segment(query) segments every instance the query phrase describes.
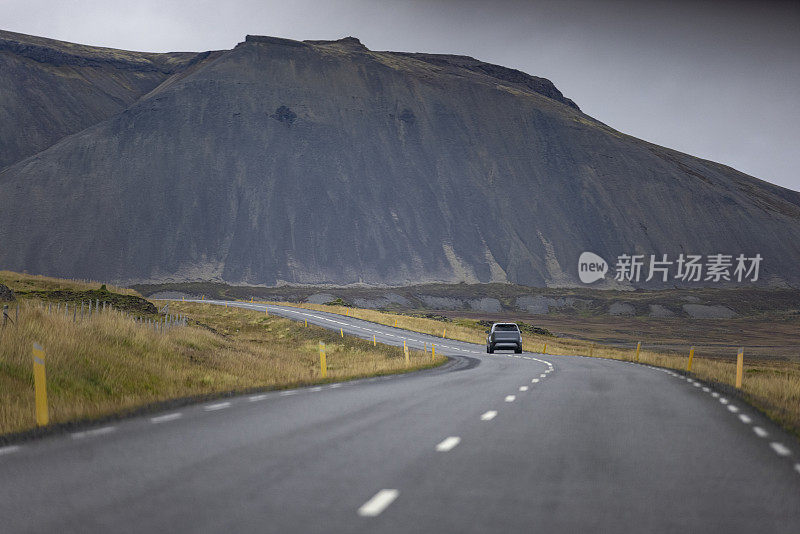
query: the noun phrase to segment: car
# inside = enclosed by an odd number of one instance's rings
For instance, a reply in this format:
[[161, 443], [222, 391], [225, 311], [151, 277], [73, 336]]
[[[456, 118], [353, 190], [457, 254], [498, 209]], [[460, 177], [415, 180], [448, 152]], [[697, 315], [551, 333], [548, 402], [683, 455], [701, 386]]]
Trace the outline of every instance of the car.
[[517, 353], [522, 353], [522, 339], [520, 330], [517, 324], [513, 323], [494, 323], [490, 329], [486, 331], [487, 335], [486, 348], [487, 353], [493, 353], [495, 349], [501, 348], [512, 348]]

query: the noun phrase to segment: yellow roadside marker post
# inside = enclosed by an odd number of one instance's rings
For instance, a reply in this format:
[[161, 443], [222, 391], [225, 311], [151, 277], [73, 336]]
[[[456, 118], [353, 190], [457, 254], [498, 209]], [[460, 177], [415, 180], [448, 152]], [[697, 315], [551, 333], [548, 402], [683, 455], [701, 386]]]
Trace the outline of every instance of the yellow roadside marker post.
[[265, 307], [265, 316], [269, 316], [268, 310], [269, 309]]
[[45, 360], [45, 352], [42, 346], [37, 343], [33, 343], [33, 351], [32, 355], [33, 359], [35, 395], [35, 415], [37, 426], [44, 426], [48, 424], [49, 420], [46, 387]]
[[637, 345], [635, 359], [636, 362], [639, 362], [639, 358], [641, 345], [641, 342], [638, 342]]
[[695, 350], [693, 346], [691, 346], [690, 349], [688, 361], [687, 366], [687, 372], [691, 372], [692, 370], [694, 351]]
[[737, 358], [736, 379], [736, 383], [735, 385], [737, 389], [741, 389], [742, 385], [743, 375], [743, 347], [738, 350]]
[[405, 340], [404, 341], [404, 349], [405, 365], [408, 367], [410, 363], [409, 353]]
[[395, 318], [394, 323], [394, 327], [397, 327], [397, 322], [398, 322], [397, 318]]
[[305, 327], [309, 326], [308, 325], [308, 323], [306, 319], [304, 322], [305, 323]]
[[435, 361], [435, 345], [432, 345], [432, 355], [431, 360], [432, 362]]
[[441, 337], [446, 338], [446, 326], [443, 331], [443, 336]]
[[326, 356], [325, 345], [323, 342], [319, 342], [320, 365], [321, 375], [322, 379], [327, 377], [327, 371]]
[[590, 347], [589, 356], [591, 357], [593, 356], [593, 352], [594, 344], [593, 342]]
[[340, 328], [340, 333], [342, 338], [344, 337], [343, 332], [343, 328]]
[[377, 336], [373, 335], [373, 346], [376, 346], [376, 337]]
[[544, 345], [542, 352], [542, 354], [547, 354], [547, 342], [545, 342]]

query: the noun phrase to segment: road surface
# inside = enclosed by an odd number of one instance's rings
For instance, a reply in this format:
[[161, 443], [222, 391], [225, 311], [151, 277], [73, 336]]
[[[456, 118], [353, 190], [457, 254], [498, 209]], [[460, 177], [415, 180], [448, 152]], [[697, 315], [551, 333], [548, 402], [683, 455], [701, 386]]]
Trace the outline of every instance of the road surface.
[[[412, 348], [436, 342], [437, 352], [453, 357], [450, 363], [436, 370], [229, 398], [0, 448], [0, 532], [530, 532], [800, 532], [800, 470], [797, 441], [744, 404], [670, 371], [616, 361], [579, 357], [506, 353], [486, 354], [483, 347], [410, 332], [322, 312], [269, 305], [270, 312], [398, 346], [405, 338]], [[264, 305], [235, 303], [243, 307], [264, 311]]]

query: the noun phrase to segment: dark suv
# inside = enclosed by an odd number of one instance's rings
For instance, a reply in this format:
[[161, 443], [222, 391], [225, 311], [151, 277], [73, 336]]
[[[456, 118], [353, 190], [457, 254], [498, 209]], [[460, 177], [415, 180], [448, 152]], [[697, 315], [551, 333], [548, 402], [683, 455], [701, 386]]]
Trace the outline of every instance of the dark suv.
[[487, 335], [486, 349], [488, 353], [493, 353], [496, 348], [513, 348], [516, 353], [522, 353], [522, 340], [520, 331], [518, 327], [515, 323], [494, 323], [491, 329], [486, 331]]

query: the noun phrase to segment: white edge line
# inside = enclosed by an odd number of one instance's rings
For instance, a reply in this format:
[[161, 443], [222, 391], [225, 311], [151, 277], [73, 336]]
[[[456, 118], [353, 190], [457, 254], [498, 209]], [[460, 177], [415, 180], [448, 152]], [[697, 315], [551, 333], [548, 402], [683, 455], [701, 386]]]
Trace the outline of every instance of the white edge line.
[[16, 452], [20, 450], [20, 447], [15, 445], [11, 445], [11, 446], [0, 447], [0, 457], [1, 455], [10, 454]]
[[375, 517], [382, 513], [399, 495], [399, 491], [395, 489], [383, 489], [379, 491], [370, 499], [359, 508], [357, 512], [359, 516], [366, 517]]
[[780, 456], [787, 456], [791, 454], [791, 451], [785, 446], [781, 443], [777, 442], [771, 442], [770, 445], [773, 450]]
[[179, 419], [184, 415], [178, 411], [177, 413], [173, 413], [167, 414], [161, 416], [151, 417], [150, 422], [156, 424], [175, 420]]
[[228, 408], [232, 405], [231, 402], [223, 402], [207, 405], [202, 408], [206, 411], [214, 411]]

